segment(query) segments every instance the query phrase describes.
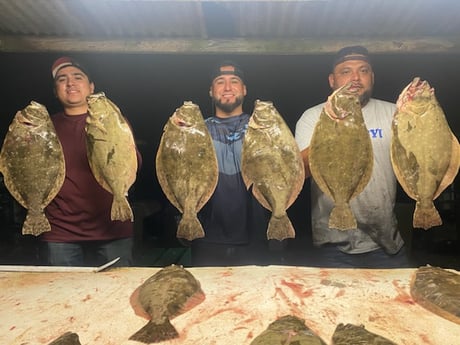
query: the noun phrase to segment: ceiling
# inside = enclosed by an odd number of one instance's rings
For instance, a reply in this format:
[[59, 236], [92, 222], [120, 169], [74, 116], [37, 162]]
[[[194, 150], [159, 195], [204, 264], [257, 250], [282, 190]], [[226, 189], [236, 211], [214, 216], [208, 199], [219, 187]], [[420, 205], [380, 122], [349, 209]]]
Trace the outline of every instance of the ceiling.
[[456, 0], [286, 0], [282, 1], [182, 0], [170, 1], [140, 0], [0, 0], [0, 52], [58, 52], [176, 53], [311, 54], [331, 53], [345, 44], [359, 43], [365, 45], [373, 52], [447, 53], [460, 51], [460, 1]]

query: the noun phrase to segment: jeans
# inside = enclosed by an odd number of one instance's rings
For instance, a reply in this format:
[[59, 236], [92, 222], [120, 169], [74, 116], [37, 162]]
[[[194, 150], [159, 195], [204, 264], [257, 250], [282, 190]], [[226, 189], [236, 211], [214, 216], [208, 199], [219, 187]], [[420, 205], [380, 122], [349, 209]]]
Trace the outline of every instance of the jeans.
[[404, 246], [397, 254], [389, 255], [382, 249], [378, 249], [370, 252], [358, 254], [347, 254], [340, 251], [339, 249], [332, 245], [327, 245], [322, 247], [313, 249], [315, 266], [319, 266], [329, 268], [376, 268], [380, 269], [393, 268], [412, 268], [417, 265], [412, 261]]
[[40, 255], [44, 264], [56, 266], [99, 266], [120, 256], [120, 260], [113, 265], [120, 267], [132, 265], [132, 256], [133, 238], [125, 238], [108, 241], [85, 241], [68, 243], [54, 242], [42, 242], [40, 249]]

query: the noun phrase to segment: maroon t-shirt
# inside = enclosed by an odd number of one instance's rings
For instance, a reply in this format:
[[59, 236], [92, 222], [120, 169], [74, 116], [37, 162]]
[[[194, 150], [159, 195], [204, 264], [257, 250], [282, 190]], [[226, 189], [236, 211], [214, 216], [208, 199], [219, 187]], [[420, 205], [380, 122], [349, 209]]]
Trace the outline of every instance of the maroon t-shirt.
[[[133, 233], [133, 223], [129, 221], [111, 221], [110, 216], [113, 196], [99, 185], [92, 173], [87, 159], [85, 126], [87, 114], [68, 116], [61, 112], [51, 117], [63, 149], [65, 160], [65, 180], [58, 194], [45, 209], [46, 216], [50, 222], [52, 231], [41, 234], [41, 240], [52, 242], [66, 242], [108, 240], [131, 237]], [[140, 156], [138, 152], [138, 159], [140, 164]]]

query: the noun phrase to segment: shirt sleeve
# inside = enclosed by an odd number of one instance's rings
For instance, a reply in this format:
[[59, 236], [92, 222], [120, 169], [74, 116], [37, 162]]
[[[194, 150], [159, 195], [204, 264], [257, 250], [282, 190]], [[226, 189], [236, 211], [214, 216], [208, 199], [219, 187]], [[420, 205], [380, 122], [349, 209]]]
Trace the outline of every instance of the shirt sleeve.
[[323, 103], [306, 110], [299, 119], [296, 124], [295, 131], [295, 138], [298, 145], [301, 151], [305, 149], [309, 146], [312, 135], [317, 122], [324, 105]]

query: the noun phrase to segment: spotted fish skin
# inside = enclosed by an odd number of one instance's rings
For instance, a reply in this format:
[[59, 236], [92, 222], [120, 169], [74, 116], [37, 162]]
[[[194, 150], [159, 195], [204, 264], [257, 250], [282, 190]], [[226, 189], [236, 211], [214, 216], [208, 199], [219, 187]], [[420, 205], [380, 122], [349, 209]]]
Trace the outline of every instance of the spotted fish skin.
[[88, 106], [88, 114], [86, 126], [87, 154], [90, 167], [95, 178], [102, 187], [113, 195], [113, 199], [111, 213], [111, 220], [116, 220], [125, 221], [129, 220], [133, 221], [133, 213], [127, 198], [128, 191], [135, 181], [138, 165], [135, 142], [130, 126], [122, 115], [120, 110], [111, 100], [107, 98], [103, 92], [91, 95], [87, 97]]
[[451, 271], [439, 267], [425, 266], [418, 268], [414, 273], [410, 285], [410, 290], [412, 298], [419, 304], [428, 310], [444, 318], [460, 325], [460, 273]]
[[371, 177], [374, 162], [372, 145], [368, 130], [365, 124], [357, 93], [349, 91], [353, 84], [349, 83], [333, 92], [329, 97], [322, 111], [318, 122], [315, 127], [309, 147], [309, 166], [313, 178], [323, 192], [333, 200], [334, 204], [329, 220], [329, 228], [342, 230], [357, 229], [357, 223], [349, 204], [350, 200], [360, 194], [367, 185]]
[[392, 127], [391, 160], [395, 174], [400, 184], [407, 195], [417, 202], [413, 217], [413, 227], [426, 229], [443, 224], [442, 220], [433, 202], [447, 186], [451, 184], [457, 175], [460, 164], [460, 147], [457, 139], [452, 132], [448, 124], [443, 111], [436, 98], [434, 90], [428, 83], [417, 77], [403, 89], [397, 100], [397, 109], [394, 116]]
[[264, 207], [272, 212], [267, 231], [267, 238], [279, 240], [295, 237], [295, 231], [286, 211], [293, 203], [302, 189], [305, 178], [305, 171], [302, 158], [299, 149], [292, 133], [272, 102], [257, 100], [251, 117], [248, 124], [248, 128], [244, 138], [242, 149], [241, 168], [243, 180], [248, 189], [252, 186], [253, 195]]
[[57, 194], [62, 186], [65, 176], [65, 165], [62, 147], [46, 107], [36, 102], [32, 101], [27, 107], [17, 112], [11, 124], [4, 140], [0, 155], [0, 170], [3, 175], [5, 184], [12, 196], [28, 211], [22, 229], [22, 234], [31, 234], [37, 236], [52, 229], [44, 212], [45, 208]]
[[58, 338], [53, 341], [47, 345], [81, 345], [78, 334], [71, 332], [66, 332]]
[[344, 345], [357, 344], [380, 345], [397, 345], [397, 344], [377, 334], [367, 331], [364, 326], [361, 325], [359, 326], [351, 324], [338, 324], [333, 334], [332, 339], [332, 345]]
[[156, 157], [156, 172], [159, 183], [168, 200], [183, 214], [177, 230], [177, 237], [186, 239], [190, 241], [205, 236], [204, 230], [196, 215], [211, 197], [216, 187], [218, 178], [218, 164], [213, 142], [198, 106], [192, 102], [186, 100], [183, 105], [176, 110], [166, 123], [160, 142]]
[[162, 269], [149, 278], [138, 288], [133, 293], [131, 297], [131, 304], [137, 315], [146, 317], [149, 321], [146, 325], [128, 339], [148, 343], [155, 343], [179, 337], [178, 332], [171, 323], [170, 320], [177, 316], [186, 312], [202, 302], [205, 298], [199, 282], [190, 272], [179, 265], [171, 265]]
[[327, 345], [320, 337], [315, 334], [305, 325], [305, 321], [295, 316], [290, 315], [286, 315], [271, 323], [268, 328], [255, 338], [249, 345]]

